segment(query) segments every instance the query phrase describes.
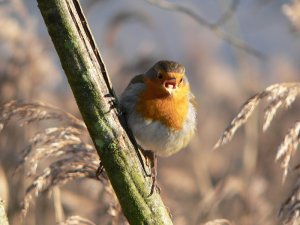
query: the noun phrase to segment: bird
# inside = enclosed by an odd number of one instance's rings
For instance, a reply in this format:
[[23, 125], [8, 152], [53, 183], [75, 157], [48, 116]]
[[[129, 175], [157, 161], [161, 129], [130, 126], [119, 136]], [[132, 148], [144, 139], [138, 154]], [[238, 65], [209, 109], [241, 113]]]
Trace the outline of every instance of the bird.
[[195, 98], [190, 89], [188, 79], [185, 73], [185, 67], [178, 62], [166, 60], [162, 60], [155, 63], [149, 70], [142, 74], [133, 77], [121, 95], [119, 100], [120, 104], [120, 110], [124, 113], [127, 124], [131, 131], [138, 145], [143, 149], [145, 154], [152, 161], [153, 175], [152, 173], [153, 182], [151, 193], [156, 185], [157, 167], [157, 156], [162, 157], [169, 157], [187, 146], [191, 140], [195, 133], [196, 127], [196, 103]]

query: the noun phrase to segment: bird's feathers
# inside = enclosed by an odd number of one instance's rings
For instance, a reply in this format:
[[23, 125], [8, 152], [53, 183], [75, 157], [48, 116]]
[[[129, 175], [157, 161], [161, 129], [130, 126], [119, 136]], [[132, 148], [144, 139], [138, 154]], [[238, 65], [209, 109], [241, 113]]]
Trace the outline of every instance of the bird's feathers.
[[[137, 75], [132, 79], [120, 98], [121, 108], [125, 113], [129, 127], [130, 127], [139, 145], [140, 145], [146, 150], [151, 150], [160, 156], [168, 156], [173, 154], [186, 146], [189, 142], [195, 132], [196, 122], [195, 98], [190, 92], [187, 78], [184, 78], [186, 85], [180, 87], [177, 94], [173, 96], [168, 96], [163, 98], [159, 98], [153, 94], [153, 90], [149, 89], [145, 77], [147, 75]], [[183, 71], [184, 67], [179, 64], [173, 63], [171, 68], [173, 72]], [[168, 61], [161, 61], [163, 66]], [[147, 72], [151, 71], [151, 75], [155, 66]]]

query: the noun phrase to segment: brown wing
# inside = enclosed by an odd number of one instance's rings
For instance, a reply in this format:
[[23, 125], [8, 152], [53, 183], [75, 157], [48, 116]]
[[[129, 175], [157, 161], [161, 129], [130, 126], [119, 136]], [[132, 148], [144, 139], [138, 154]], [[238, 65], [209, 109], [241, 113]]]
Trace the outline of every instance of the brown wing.
[[144, 83], [144, 75], [142, 74], [138, 75], [137, 75], [133, 78], [132, 79], [129, 84], [128, 86], [132, 84], [140, 83]]
[[141, 75], [137, 75], [134, 77], [132, 79], [121, 95], [119, 100], [121, 104], [121, 110], [125, 112], [127, 107], [124, 107], [124, 105], [128, 105], [135, 104], [135, 101], [137, 97], [137, 90], [134, 84], [143, 84], [144, 82], [144, 76], [142, 73]]

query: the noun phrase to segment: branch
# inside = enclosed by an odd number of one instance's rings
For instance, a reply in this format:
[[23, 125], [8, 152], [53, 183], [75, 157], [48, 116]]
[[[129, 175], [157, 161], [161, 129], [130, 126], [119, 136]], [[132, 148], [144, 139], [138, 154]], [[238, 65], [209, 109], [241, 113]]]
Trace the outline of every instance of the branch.
[[146, 179], [144, 175], [136, 152], [126, 133], [120, 123], [117, 111], [112, 103], [116, 98], [104, 65], [81, 8], [78, 0], [37, 0], [41, 12], [57, 52], [80, 111], [89, 131], [91, 137], [118, 198], [124, 213], [130, 224], [172, 224], [169, 214], [164, 205], [158, 193], [149, 196], [151, 185], [151, 179]]
[[192, 9], [188, 8], [184, 6], [169, 2], [165, 0], [144, 0], [150, 3], [163, 9], [165, 9], [173, 11], [177, 11], [185, 14], [189, 16], [195, 20], [201, 25], [212, 31], [214, 34], [233, 46], [237, 48], [241, 49], [250, 54], [261, 59], [266, 59], [266, 57], [263, 53], [252, 47], [242, 40], [227, 33], [220, 28], [220, 25], [224, 24], [232, 15], [233, 13], [236, 9], [238, 5], [239, 1], [235, 0], [233, 0], [233, 1], [230, 7], [220, 19], [215, 23], [208, 22], [205, 18], [201, 17], [198, 13]]
[[214, 23], [213, 22], [212, 26], [220, 26], [224, 24], [233, 16], [237, 9], [240, 3], [240, 0], [232, 0], [230, 5], [223, 15]]

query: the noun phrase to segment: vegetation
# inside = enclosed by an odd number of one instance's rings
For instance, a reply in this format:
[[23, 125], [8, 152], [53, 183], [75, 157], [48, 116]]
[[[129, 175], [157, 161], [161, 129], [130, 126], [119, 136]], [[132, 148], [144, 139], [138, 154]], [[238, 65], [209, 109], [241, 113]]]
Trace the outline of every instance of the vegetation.
[[[219, 224], [263, 225], [299, 224], [298, 212], [300, 186], [298, 174], [299, 166], [297, 147], [299, 136], [299, 102], [296, 98], [299, 92], [299, 26], [299, 0], [287, 4], [270, 1], [253, 1], [247, 4], [237, 0], [219, 3], [194, 2], [192, 7], [185, 2], [180, 5], [163, 0], [150, 0], [140, 1], [128, 0], [119, 2], [95, 0], [82, 1], [92, 31], [99, 45], [116, 93], [120, 93], [134, 75], [144, 71], [158, 59], [175, 59], [186, 66], [192, 90], [198, 101], [198, 129], [196, 137], [187, 149], [168, 159], [159, 159], [158, 181], [162, 190], [161, 194], [175, 225], [196, 224], [214, 225]], [[99, 158], [58, 61], [57, 56], [39, 13], [35, 0], [14, 0], [0, 2], [0, 25], [6, 29], [0, 29], [0, 161], [0, 196], [4, 201], [10, 224], [45, 224], [127, 224], [127, 220], [123, 215], [119, 202], [108, 179], [109, 173], [101, 173], [100, 181], [94, 176], [99, 164]], [[217, 150], [211, 151], [217, 139], [232, 117], [234, 118], [216, 145]], [[238, 109], [246, 99], [250, 99], [242, 106], [238, 114]], [[69, 58], [66, 62], [76, 67]], [[266, 106], [264, 112], [258, 104]], [[104, 98], [110, 100], [111, 95]]]

